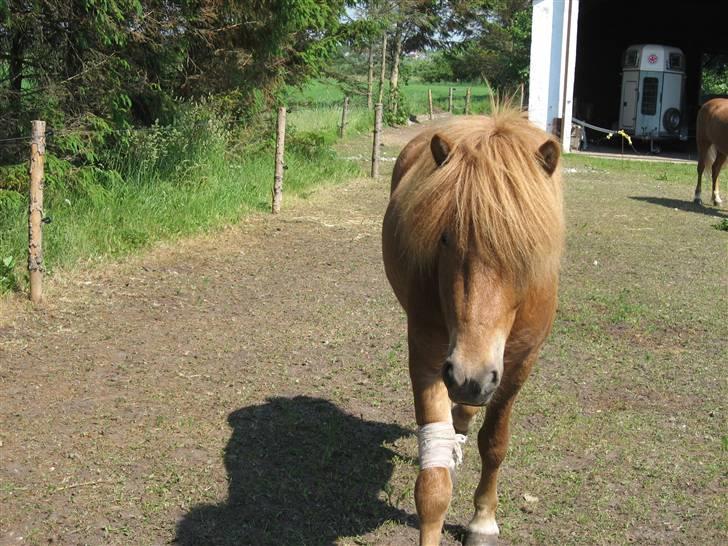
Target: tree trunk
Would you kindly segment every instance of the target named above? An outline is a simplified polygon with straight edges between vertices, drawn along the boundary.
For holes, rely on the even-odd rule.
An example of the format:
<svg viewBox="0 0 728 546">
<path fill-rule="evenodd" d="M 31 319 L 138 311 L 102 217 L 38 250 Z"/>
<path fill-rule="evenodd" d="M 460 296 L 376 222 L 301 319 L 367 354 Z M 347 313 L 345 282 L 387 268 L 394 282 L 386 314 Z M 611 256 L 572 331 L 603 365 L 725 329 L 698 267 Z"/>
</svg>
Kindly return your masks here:
<svg viewBox="0 0 728 546">
<path fill-rule="evenodd" d="M 398 107 L 398 87 L 399 75 L 400 59 L 402 51 L 402 33 L 401 28 L 398 24 L 394 38 L 394 47 L 390 77 L 390 84 L 391 102 L 393 114 L 396 116 Z"/>
<path fill-rule="evenodd" d="M 10 98 L 9 105 L 11 110 L 15 115 L 19 115 L 22 106 L 21 101 L 23 74 L 24 37 L 19 32 L 13 36 L 11 43 L 9 64 L 8 62 L 9 90 Z"/>
<path fill-rule="evenodd" d="M 373 88 L 374 66 L 374 53 L 372 44 L 370 43 L 368 50 L 368 68 L 367 91 L 367 106 L 370 111 L 373 107 Z"/>
<path fill-rule="evenodd" d="M 383 103 L 384 85 L 386 70 L 386 64 L 387 42 L 387 35 L 384 31 L 382 39 L 382 47 L 381 68 L 379 82 L 378 103 Z"/>
</svg>

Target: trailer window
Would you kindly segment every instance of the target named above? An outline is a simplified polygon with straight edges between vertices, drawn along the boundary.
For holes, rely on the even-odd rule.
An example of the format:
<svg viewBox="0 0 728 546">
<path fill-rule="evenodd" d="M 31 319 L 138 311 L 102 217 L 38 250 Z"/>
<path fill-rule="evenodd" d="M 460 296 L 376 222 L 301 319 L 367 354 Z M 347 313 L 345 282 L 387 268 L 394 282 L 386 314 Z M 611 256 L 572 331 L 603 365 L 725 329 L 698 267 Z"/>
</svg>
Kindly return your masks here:
<svg viewBox="0 0 728 546">
<path fill-rule="evenodd" d="M 648 77 L 643 79 L 643 87 L 641 111 L 642 115 L 655 115 L 657 109 L 658 87 L 658 78 Z"/>
<path fill-rule="evenodd" d="M 670 53 L 669 58 L 668 69 L 683 69 L 682 55 L 678 53 Z"/>
<path fill-rule="evenodd" d="M 623 65 L 625 68 L 636 67 L 638 60 L 638 50 L 627 50 L 625 53 Z"/>
</svg>

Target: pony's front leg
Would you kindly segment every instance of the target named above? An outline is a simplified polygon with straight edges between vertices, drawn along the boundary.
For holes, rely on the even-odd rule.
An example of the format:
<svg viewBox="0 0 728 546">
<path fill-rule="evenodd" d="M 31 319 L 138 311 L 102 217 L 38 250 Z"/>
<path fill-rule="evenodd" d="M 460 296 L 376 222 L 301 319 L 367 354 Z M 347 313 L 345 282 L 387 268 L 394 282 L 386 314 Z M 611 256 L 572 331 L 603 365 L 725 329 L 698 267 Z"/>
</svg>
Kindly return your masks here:
<svg viewBox="0 0 728 546">
<path fill-rule="evenodd" d="M 467 435 L 468 433 L 470 424 L 473 418 L 478 414 L 481 409 L 481 406 L 470 406 L 462 404 L 455 404 L 452 409 L 452 413 L 453 423 L 456 433 L 463 435 Z"/>
<path fill-rule="evenodd" d="M 419 427 L 418 436 L 421 469 L 415 483 L 415 502 L 420 524 L 420 546 L 439 546 L 442 528 L 452 495 L 451 462 L 453 445 L 448 453 L 447 443 L 455 441 L 455 432 L 452 426 L 451 413 L 451 406 L 446 388 L 442 380 L 441 373 L 447 347 L 447 338 L 440 332 L 418 330 L 410 324 L 409 333 L 409 367 L 414 397 L 416 420 Z"/>
<path fill-rule="evenodd" d="M 505 456 L 510 438 L 509 421 L 515 394 L 505 400 L 498 399 L 496 393 L 496 398 L 490 402 L 486 411 L 486 415 L 478 436 L 478 446 L 482 462 L 481 478 L 475 494 L 474 502 L 475 506 L 475 514 L 468 526 L 467 531 L 466 546 L 485 546 L 496 545 L 499 531 L 496 521 L 497 495 L 497 480 L 499 468 Z"/>
<path fill-rule="evenodd" d="M 513 404 L 518 393 L 529 375 L 538 355 L 540 345 L 516 354 L 512 354 L 507 358 L 506 369 L 500 387 L 487 407 L 483 424 L 478 435 L 478 446 L 481 459 L 481 478 L 474 497 L 475 513 L 467 528 L 466 546 L 487 546 L 496 545 L 499 531 L 496 521 L 497 495 L 497 479 L 500 466 L 505 457 L 510 439 L 510 429 L 509 425 Z"/>
</svg>

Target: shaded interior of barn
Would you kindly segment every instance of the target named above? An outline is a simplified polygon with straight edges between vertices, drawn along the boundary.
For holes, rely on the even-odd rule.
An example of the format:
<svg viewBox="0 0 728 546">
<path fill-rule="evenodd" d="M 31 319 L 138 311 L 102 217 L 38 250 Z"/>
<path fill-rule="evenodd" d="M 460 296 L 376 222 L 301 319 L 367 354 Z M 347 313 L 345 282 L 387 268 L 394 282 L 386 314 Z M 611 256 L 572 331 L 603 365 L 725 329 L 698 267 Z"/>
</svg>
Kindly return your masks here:
<svg viewBox="0 0 728 546">
<path fill-rule="evenodd" d="M 694 134 L 697 111 L 701 103 L 701 71 L 704 55 L 728 55 L 728 41 L 726 37 L 726 22 L 728 18 L 728 2 L 697 1 L 681 3 L 650 1 L 600 0 L 581 0 L 579 8 L 579 15 L 574 87 L 574 117 L 608 129 L 615 128 L 619 118 L 622 76 L 621 62 L 624 51 L 632 44 L 657 44 L 678 47 L 685 53 L 686 61 L 685 113 L 691 140 Z"/>
</svg>

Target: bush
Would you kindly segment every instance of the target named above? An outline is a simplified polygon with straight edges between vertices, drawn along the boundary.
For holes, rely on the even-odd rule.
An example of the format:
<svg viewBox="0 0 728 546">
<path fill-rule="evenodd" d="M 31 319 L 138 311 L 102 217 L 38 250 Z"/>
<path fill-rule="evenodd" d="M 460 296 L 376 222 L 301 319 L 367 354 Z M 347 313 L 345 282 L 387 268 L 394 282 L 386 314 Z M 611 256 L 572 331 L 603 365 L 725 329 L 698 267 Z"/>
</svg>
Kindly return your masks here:
<svg viewBox="0 0 728 546">
<path fill-rule="evenodd" d="M 405 96 L 397 89 L 390 92 L 388 107 L 384 113 L 384 124 L 391 126 L 397 126 L 406 125 L 411 115 L 411 110 L 408 102 Z"/>
<path fill-rule="evenodd" d="M 443 82 L 453 82 L 455 78 L 451 63 L 442 52 L 437 52 L 425 60 L 412 67 L 415 75 L 420 77 L 423 81 L 428 83 Z"/>
</svg>

